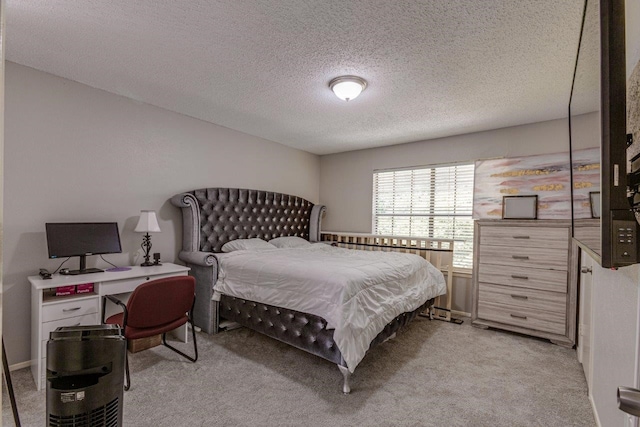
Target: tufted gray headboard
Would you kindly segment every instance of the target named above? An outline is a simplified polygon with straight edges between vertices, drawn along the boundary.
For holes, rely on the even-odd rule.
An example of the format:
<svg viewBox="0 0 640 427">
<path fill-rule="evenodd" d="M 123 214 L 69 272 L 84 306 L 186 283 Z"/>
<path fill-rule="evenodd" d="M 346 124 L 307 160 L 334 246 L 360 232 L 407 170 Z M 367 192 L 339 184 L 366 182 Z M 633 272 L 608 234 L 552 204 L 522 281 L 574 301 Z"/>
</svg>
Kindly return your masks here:
<svg viewBox="0 0 640 427">
<path fill-rule="evenodd" d="M 226 242 L 237 239 L 258 237 L 267 240 L 283 236 L 298 236 L 313 242 L 320 242 L 320 225 L 325 206 L 315 205 L 300 197 L 280 193 L 257 190 L 230 188 L 205 188 L 172 196 L 171 203 L 182 209 L 183 225 L 183 243 L 179 258 L 191 268 L 191 273 L 196 279 L 196 304 L 194 310 L 194 318 L 196 325 L 211 333 L 216 330 L 214 309 L 211 299 L 213 286 L 217 278 L 217 261 L 215 256 Z"/>
<path fill-rule="evenodd" d="M 280 193 L 257 190 L 229 188 L 206 188 L 174 196 L 171 203 L 183 209 L 183 242 L 183 250 L 189 251 L 220 252 L 223 245 L 232 240 L 257 237 L 266 240 L 283 236 L 297 236 L 312 241 L 320 241 L 319 224 L 324 207 L 316 205 L 300 197 Z"/>
</svg>

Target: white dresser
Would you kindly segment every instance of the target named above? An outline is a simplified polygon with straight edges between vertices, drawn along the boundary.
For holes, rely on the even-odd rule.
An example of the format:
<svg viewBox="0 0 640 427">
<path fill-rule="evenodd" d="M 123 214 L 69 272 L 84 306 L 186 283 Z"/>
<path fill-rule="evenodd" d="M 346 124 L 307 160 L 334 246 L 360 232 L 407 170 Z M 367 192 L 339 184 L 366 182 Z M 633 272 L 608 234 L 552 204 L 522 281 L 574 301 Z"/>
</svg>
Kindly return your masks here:
<svg viewBox="0 0 640 427">
<path fill-rule="evenodd" d="M 480 220 L 475 222 L 474 248 L 473 301 L 472 324 L 476 326 L 498 328 L 548 339 L 557 344 L 571 346 L 575 343 L 576 292 L 571 265 L 574 265 L 570 221 L 538 220 Z"/>
<path fill-rule="evenodd" d="M 50 279 L 45 280 L 38 276 L 32 276 L 28 278 L 32 286 L 31 291 L 31 370 L 38 390 L 44 389 L 46 378 L 46 344 L 49 338 L 49 333 L 62 326 L 96 325 L 101 323 L 102 301 L 102 296 L 123 294 L 123 298 L 141 284 L 147 281 L 166 277 L 187 275 L 190 268 L 174 264 L 166 263 L 160 266 L 145 267 L 135 266 L 126 271 L 105 272 L 72 276 L 55 275 Z M 86 283 L 93 283 L 94 288 L 92 293 L 64 296 L 55 296 L 55 287 L 77 285 Z M 186 341 L 186 329 L 179 331 L 180 338 Z M 114 313 L 119 310 L 114 307 Z"/>
</svg>

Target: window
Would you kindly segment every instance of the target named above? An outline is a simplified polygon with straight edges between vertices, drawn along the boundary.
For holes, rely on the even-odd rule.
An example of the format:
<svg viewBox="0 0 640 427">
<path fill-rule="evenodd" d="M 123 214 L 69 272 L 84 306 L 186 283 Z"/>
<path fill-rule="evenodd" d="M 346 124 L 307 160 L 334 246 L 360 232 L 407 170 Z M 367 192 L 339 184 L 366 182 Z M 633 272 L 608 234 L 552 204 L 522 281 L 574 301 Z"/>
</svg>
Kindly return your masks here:
<svg viewBox="0 0 640 427">
<path fill-rule="evenodd" d="M 459 164 L 457 165 L 427 167 L 412 169 L 375 171 L 373 178 L 373 234 L 453 239 L 457 240 L 454 247 L 454 267 L 463 268 L 473 268 L 473 223 L 472 219 L 474 164 Z"/>
</svg>

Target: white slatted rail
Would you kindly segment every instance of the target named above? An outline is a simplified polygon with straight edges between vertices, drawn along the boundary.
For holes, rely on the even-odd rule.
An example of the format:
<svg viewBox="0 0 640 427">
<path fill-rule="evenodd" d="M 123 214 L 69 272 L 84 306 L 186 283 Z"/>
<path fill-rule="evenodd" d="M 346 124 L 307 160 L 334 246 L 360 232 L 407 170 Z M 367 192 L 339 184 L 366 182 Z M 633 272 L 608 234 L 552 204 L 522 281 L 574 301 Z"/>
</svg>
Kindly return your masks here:
<svg viewBox="0 0 640 427">
<path fill-rule="evenodd" d="M 445 276 L 447 288 L 446 294 L 436 298 L 433 315 L 440 320 L 451 321 L 451 298 L 453 275 L 453 262 L 454 240 L 448 239 L 437 239 L 413 237 L 391 236 L 344 232 L 328 232 L 321 232 L 322 241 L 329 242 L 339 247 L 351 249 L 378 251 L 391 251 L 416 254 L 420 256 L 442 271 Z"/>
</svg>

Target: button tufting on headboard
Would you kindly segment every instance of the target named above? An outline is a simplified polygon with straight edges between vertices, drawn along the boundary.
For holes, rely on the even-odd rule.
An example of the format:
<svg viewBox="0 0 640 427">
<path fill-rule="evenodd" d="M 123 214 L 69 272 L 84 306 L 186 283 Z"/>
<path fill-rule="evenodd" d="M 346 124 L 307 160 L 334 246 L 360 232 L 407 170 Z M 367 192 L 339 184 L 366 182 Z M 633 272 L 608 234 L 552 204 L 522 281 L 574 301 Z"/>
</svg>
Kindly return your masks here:
<svg viewBox="0 0 640 427">
<path fill-rule="evenodd" d="M 226 242 L 241 238 L 252 238 L 257 237 L 266 240 L 283 236 L 296 236 L 308 239 L 312 203 L 299 197 L 279 193 L 256 190 L 221 188 L 208 188 L 196 190 L 192 193 L 198 201 L 200 208 L 201 227 L 200 240 L 200 250 L 207 252 L 220 252 L 222 247 Z"/>
</svg>

